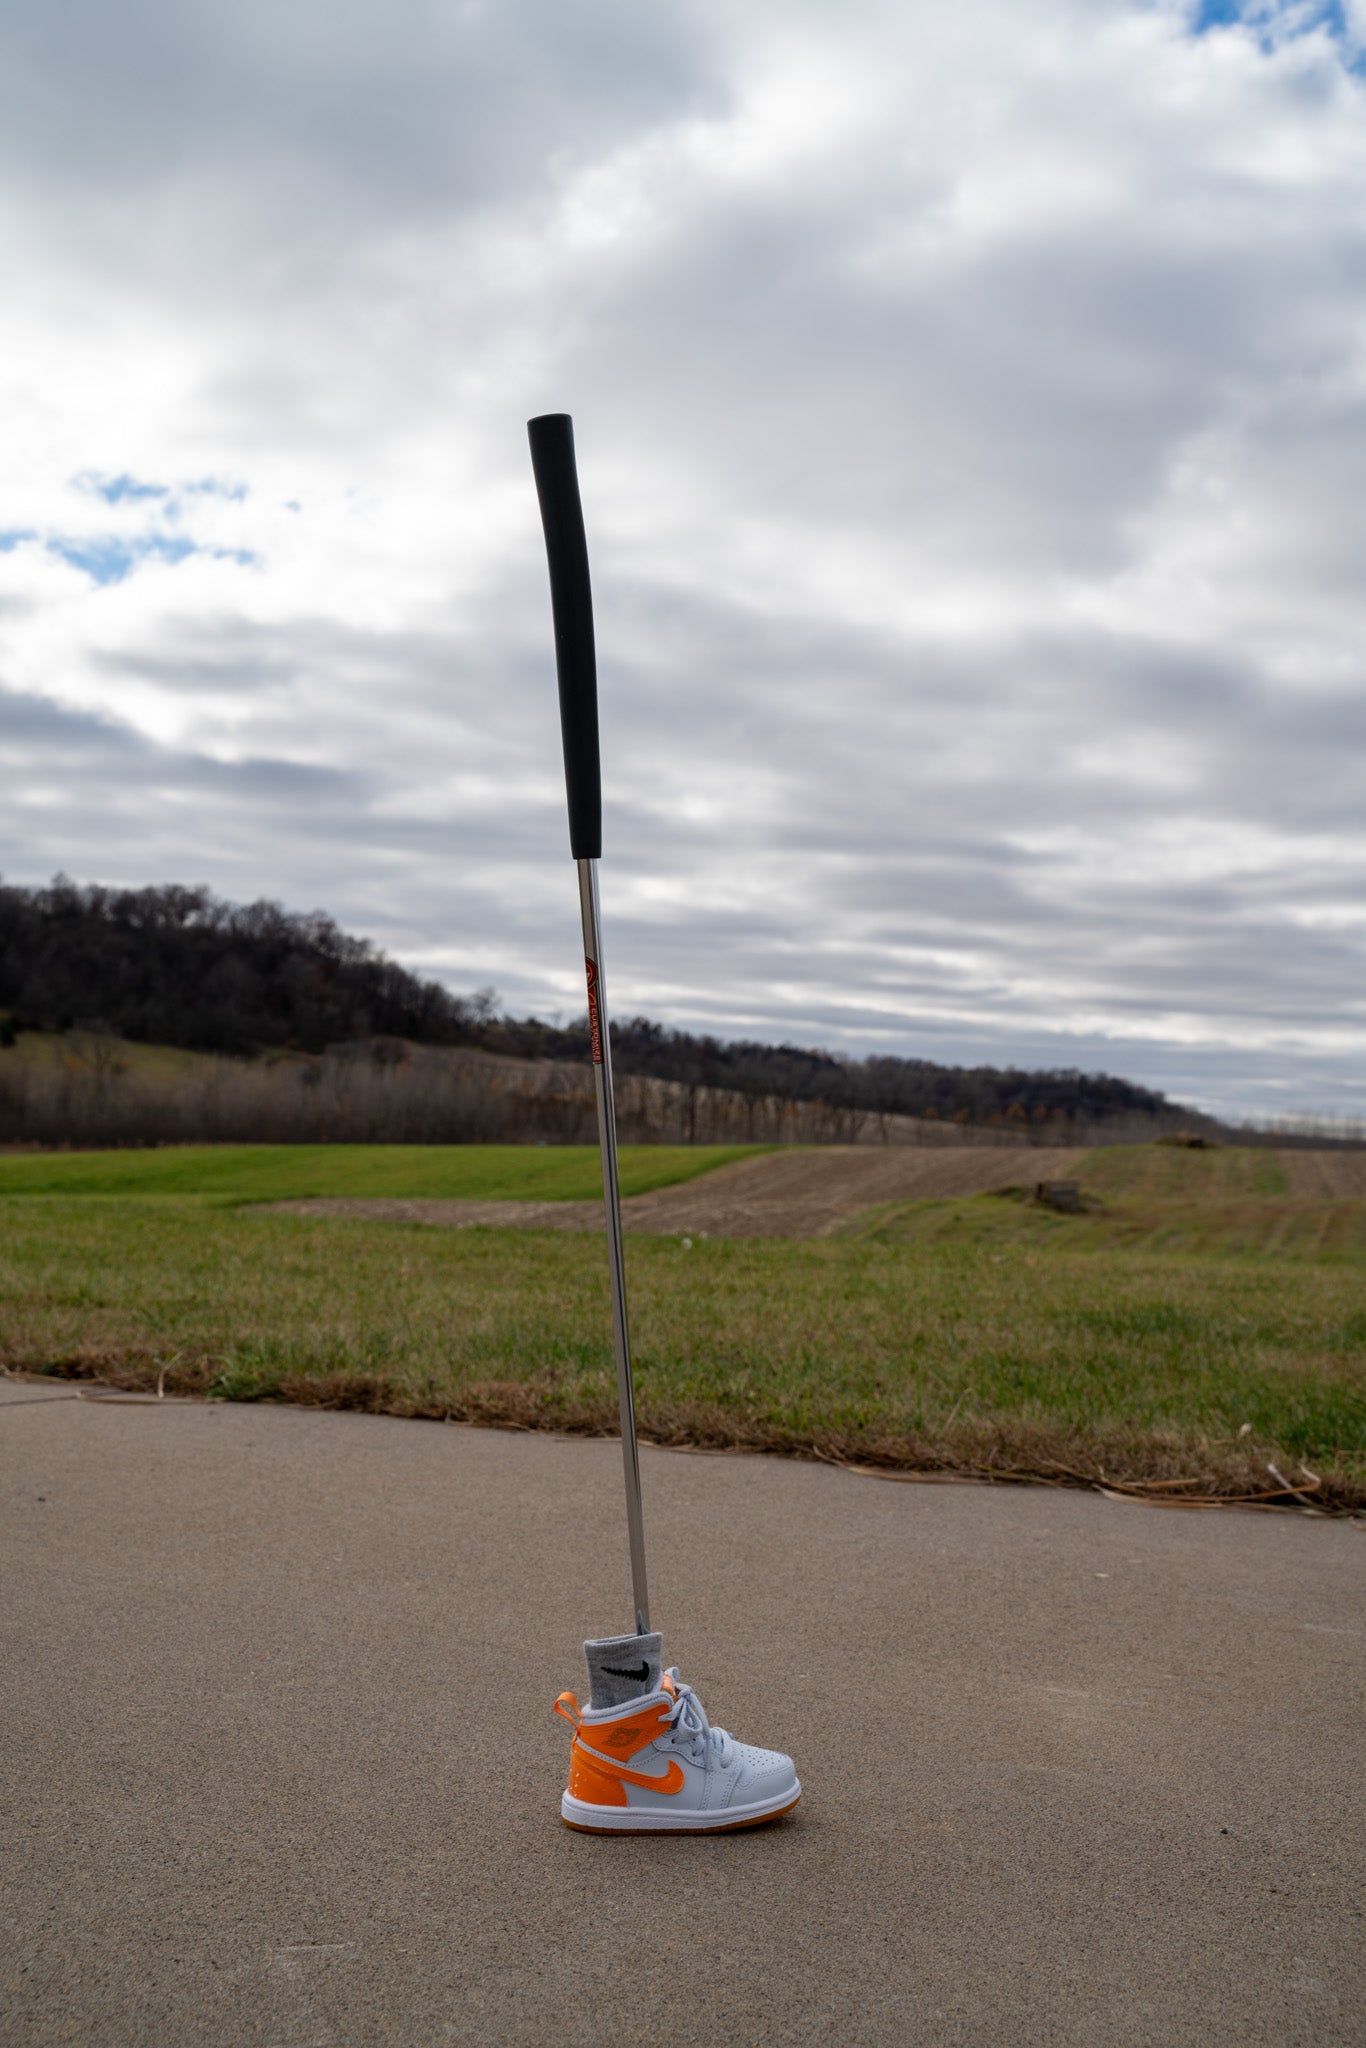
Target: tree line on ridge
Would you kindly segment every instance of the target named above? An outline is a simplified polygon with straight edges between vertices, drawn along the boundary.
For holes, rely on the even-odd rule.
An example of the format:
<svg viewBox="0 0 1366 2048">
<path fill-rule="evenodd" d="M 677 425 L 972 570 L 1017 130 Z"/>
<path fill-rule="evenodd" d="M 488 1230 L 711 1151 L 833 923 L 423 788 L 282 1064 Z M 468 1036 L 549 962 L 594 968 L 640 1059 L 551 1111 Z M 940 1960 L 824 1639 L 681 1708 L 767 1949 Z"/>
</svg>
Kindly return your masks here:
<svg viewBox="0 0 1366 2048">
<path fill-rule="evenodd" d="M 490 991 L 466 997 L 410 972 L 321 912 L 295 913 L 270 900 L 235 906 L 202 887 L 109 888 L 58 877 L 41 888 L 0 884 L 0 1041 L 12 1043 L 18 1030 L 106 1032 L 129 1040 L 249 1058 L 270 1050 L 320 1054 L 337 1047 L 387 1041 L 397 1058 L 405 1041 L 424 1046 L 473 1046 L 521 1059 L 585 1062 L 589 1055 L 587 1016 L 566 1025 L 500 1015 Z M 687 1032 L 638 1016 L 612 1026 L 613 1059 L 619 1072 L 781 1100 L 825 1102 L 837 1109 L 977 1124 L 1097 1123 L 1146 1116 L 1166 1123 L 1183 1115 L 1162 1093 L 1104 1074 L 954 1066 L 884 1055 L 852 1059 L 789 1044 L 772 1045 Z"/>
</svg>

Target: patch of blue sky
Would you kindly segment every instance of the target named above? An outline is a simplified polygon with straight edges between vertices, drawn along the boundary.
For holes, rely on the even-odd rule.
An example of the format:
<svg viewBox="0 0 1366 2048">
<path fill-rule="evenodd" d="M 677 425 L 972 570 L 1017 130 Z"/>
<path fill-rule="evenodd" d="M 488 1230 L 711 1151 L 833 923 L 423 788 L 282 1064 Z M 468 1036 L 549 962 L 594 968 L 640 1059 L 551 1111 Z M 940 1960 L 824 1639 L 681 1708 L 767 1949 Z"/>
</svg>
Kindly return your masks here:
<svg viewBox="0 0 1366 2048">
<path fill-rule="evenodd" d="M 169 495 L 168 486 L 142 481 L 125 472 L 110 478 L 94 472 L 82 472 L 72 480 L 76 488 L 102 499 L 110 505 L 126 502 L 164 499 Z"/>
<path fill-rule="evenodd" d="M 180 487 L 181 494 L 186 496 L 199 495 L 213 496 L 232 502 L 241 502 L 248 496 L 248 490 L 245 484 L 210 476 L 186 484 Z"/>
<path fill-rule="evenodd" d="M 212 476 L 181 482 L 174 486 L 146 481 L 124 472 L 112 477 L 96 471 L 82 471 L 71 479 L 73 486 L 86 494 L 97 496 L 110 505 L 142 501 L 174 501 L 191 497 L 214 497 L 231 502 L 241 502 L 248 494 L 246 486 L 239 482 Z"/>
<path fill-rule="evenodd" d="M 48 551 L 87 574 L 98 584 L 107 585 L 120 582 L 138 565 L 151 557 L 174 564 L 199 551 L 193 542 L 183 537 L 152 535 L 129 539 L 122 537 L 51 538 L 46 543 Z"/>
<path fill-rule="evenodd" d="M 1197 36 L 1240 26 L 1255 35 L 1265 53 L 1306 34 L 1324 32 L 1339 44 L 1345 66 L 1360 75 L 1366 67 L 1366 52 L 1347 17 L 1342 0 L 1196 0 L 1190 15 L 1191 30 Z"/>
<path fill-rule="evenodd" d="M 0 554 L 8 553 L 24 543 L 41 541 L 46 551 L 82 571 L 99 585 L 117 584 L 144 563 L 152 559 L 174 565 L 199 554 L 213 561 L 230 561 L 241 568 L 258 568 L 263 558 L 253 549 L 227 547 L 202 547 L 182 535 L 154 534 L 134 537 L 108 536 L 41 536 L 33 529 L 0 530 Z"/>
<path fill-rule="evenodd" d="M 255 550 L 227 547 L 202 547 L 182 536 L 154 535 L 133 540 L 111 539 L 79 542 L 48 540 L 47 548 L 102 583 L 118 582 L 148 559 L 160 560 L 173 565 L 196 555 L 215 561 L 229 561 L 240 567 L 258 567 L 262 558 Z"/>
</svg>

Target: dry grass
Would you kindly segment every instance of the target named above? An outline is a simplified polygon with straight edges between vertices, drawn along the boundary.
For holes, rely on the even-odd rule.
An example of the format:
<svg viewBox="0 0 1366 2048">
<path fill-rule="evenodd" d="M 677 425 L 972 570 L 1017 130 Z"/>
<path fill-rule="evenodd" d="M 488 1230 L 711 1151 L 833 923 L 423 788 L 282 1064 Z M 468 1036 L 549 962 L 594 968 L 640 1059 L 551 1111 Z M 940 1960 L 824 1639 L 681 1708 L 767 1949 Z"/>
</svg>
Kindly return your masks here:
<svg viewBox="0 0 1366 2048">
<path fill-rule="evenodd" d="M 582 1143 L 597 1135 L 592 1067 L 574 1062 L 517 1059 L 476 1048 L 437 1048 L 381 1039 L 323 1054 L 236 1058 L 134 1044 L 96 1030 L 57 1034 L 22 1033 L 16 1046 L 0 1050 L 0 1143 L 94 1148 L 170 1144 L 363 1144 Z M 1066 1123 L 988 1129 L 618 1073 L 615 1092 L 619 1131 L 625 1141 L 656 1144 L 793 1145 L 860 1143 L 885 1147 L 930 1143 L 937 1148 L 1072 1143 L 1089 1135 Z M 1153 1120 L 1142 1118 L 1133 1135 L 1148 1135 Z"/>
</svg>

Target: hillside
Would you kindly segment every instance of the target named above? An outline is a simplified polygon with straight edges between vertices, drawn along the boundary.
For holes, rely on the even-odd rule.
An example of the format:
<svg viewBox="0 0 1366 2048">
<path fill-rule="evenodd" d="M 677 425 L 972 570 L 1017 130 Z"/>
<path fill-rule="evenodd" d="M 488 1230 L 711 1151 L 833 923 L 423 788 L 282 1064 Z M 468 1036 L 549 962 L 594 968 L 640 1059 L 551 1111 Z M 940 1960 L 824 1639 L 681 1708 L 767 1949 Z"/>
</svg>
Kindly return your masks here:
<svg viewBox="0 0 1366 2048">
<path fill-rule="evenodd" d="M 243 907 L 222 902 L 203 887 L 162 886 L 131 891 L 79 886 L 60 876 L 45 888 L 0 887 L 0 1009 L 8 1013 L 10 1031 L 98 1028 L 131 1041 L 246 1056 L 274 1046 L 319 1053 L 330 1043 L 386 1033 L 432 1045 L 470 1043 L 477 1017 L 459 998 L 387 960 L 370 942 L 347 935 L 325 913 L 294 914 L 267 900 Z"/>
<path fill-rule="evenodd" d="M 413 1049 L 462 1049 L 515 1062 L 526 1072 L 582 1066 L 588 1057 L 587 1019 L 565 1027 L 499 1015 L 487 995 L 463 997 L 405 970 L 322 912 L 295 914 L 270 901 L 233 906 L 202 887 L 167 885 L 130 891 L 76 884 L 61 876 L 42 889 L 0 885 L 0 1041 L 12 1046 L 25 1034 L 77 1034 L 86 1048 L 100 1038 L 249 1060 L 265 1053 L 334 1057 L 364 1048 L 374 1061 L 410 1065 Z M 1109 1075 L 957 1066 L 883 1056 L 854 1061 L 817 1049 L 692 1034 L 638 1016 L 611 1027 L 615 1071 L 683 1096 L 678 1126 L 691 1137 L 703 1097 L 769 1105 L 814 1105 L 832 1121 L 830 1136 L 886 1118 L 1004 1130 L 1057 1140 L 1084 1127 L 1162 1128 L 1204 1122 L 1157 1092 Z"/>
</svg>

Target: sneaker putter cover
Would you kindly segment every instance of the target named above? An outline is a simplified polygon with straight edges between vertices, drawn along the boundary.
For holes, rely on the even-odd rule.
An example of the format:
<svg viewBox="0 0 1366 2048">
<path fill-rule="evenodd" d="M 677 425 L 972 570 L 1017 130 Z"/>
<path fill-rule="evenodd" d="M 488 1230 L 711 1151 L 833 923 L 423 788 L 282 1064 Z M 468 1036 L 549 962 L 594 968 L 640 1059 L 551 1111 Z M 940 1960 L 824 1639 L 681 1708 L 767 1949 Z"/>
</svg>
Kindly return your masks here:
<svg viewBox="0 0 1366 2048">
<path fill-rule="evenodd" d="M 628 1701 L 601 1708 L 580 1707 L 573 1692 L 561 1693 L 553 1709 L 574 1726 L 568 1785 L 561 1802 L 561 1818 L 573 1829 L 595 1832 L 706 1832 L 742 1828 L 768 1821 L 793 1808 L 802 1794 L 791 1757 L 737 1742 L 726 1730 L 711 1727 L 699 1700 L 674 1667 L 660 1678 L 657 1688 Z"/>
</svg>

